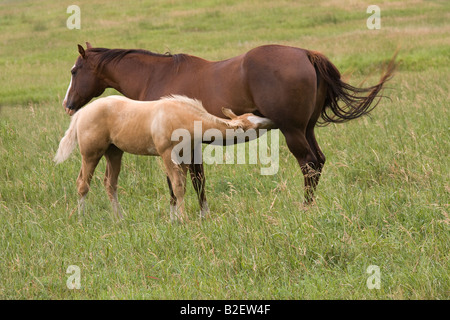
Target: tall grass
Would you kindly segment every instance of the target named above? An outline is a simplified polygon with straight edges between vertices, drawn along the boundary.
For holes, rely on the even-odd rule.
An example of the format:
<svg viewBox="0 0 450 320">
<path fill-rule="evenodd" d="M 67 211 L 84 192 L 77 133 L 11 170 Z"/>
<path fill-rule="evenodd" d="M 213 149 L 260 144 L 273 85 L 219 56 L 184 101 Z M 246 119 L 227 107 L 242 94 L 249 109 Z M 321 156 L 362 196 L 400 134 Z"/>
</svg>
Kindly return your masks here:
<svg viewBox="0 0 450 320">
<path fill-rule="evenodd" d="M 356 2 L 341 3 L 282 1 L 203 1 L 192 4 L 182 1 L 152 1 L 111 3 L 100 1 L 79 1 L 82 12 L 82 30 L 68 30 L 65 26 L 66 6 L 53 1 L 0 3 L 0 106 L 0 297 L 6 299 L 448 299 L 450 291 L 449 266 L 449 146 L 448 113 L 449 32 L 445 14 L 449 10 L 447 2 L 415 2 L 414 6 L 398 2 L 382 1 L 382 30 L 368 30 L 365 26 L 367 4 Z M 370 117 L 317 129 L 318 141 L 328 159 L 317 192 L 317 204 L 309 208 L 303 206 L 303 176 L 280 134 L 280 170 L 275 176 L 260 176 L 260 165 L 210 165 L 205 167 L 211 216 L 205 220 L 198 219 L 199 208 L 193 187 L 188 183 L 186 203 L 191 222 L 176 226 L 169 222 L 169 196 L 162 164 L 158 158 L 125 155 L 119 182 L 119 199 L 126 215 L 122 222 L 115 221 L 102 182 L 105 165 L 103 160 L 96 171 L 88 198 L 85 217 L 77 217 L 76 178 L 81 165 L 78 151 L 65 163 L 55 166 L 51 159 L 69 122 L 60 105 L 68 83 L 70 69 L 77 55 L 76 44 L 90 41 L 95 46 L 128 48 L 139 47 L 158 52 L 185 52 L 211 59 L 224 59 L 244 52 L 259 44 L 281 43 L 323 51 L 348 77 L 352 84 L 375 82 L 383 65 L 400 44 L 399 69 L 385 93 L 391 99 L 384 99 Z M 81 271 L 81 290 L 69 290 L 66 285 L 68 265 L 78 265 Z M 380 266 L 381 289 L 368 289 L 366 269 L 371 265 Z"/>
</svg>

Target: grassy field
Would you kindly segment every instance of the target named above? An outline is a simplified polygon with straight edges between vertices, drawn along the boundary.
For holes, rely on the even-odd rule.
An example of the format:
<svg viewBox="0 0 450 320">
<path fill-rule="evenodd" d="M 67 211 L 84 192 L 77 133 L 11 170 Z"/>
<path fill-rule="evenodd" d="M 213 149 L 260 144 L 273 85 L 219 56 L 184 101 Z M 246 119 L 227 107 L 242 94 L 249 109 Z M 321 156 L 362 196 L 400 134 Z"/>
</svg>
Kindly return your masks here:
<svg viewBox="0 0 450 320">
<path fill-rule="evenodd" d="M 81 30 L 69 30 L 66 26 L 68 2 L 44 0 L 40 1 L 0 1 L 0 299 L 448 299 L 450 295 L 449 141 L 450 3 L 446 1 L 247 1 L 128 1 L 113 2 L 104 0 L 76 1 L 81 9 Z M 369 117 L 317 129 L 318 141 L 328 159 L 317 192 L 317 204 L 307 210 L 303 206 L 303 176 L 280 135 L 280 169 L 275 176 L 260 176 L 260 165 L 206 165 L 207 191 L 212 216 L 202 222 L 197 216 L 199 209 L 192 185 L 188 184 L 186 205 L 191 221 L 180 226 L 169 223 L 169 195 L 160 159 L 125 155 L 118 197 L 127 215 L 123 221 L 115 223 L 102 183 L 105 161 L 98 166 L 87 202 L 87 213 L 80 221 L 77 216 L 76 178 L 81 163 L 78 151 L 65 163 L 55 166 L 52 160 L 60 140 L 70 121 L 60 105 L 69 83 L 70 69 L 77 57 L 76 44 L 90 41 L 94 46 L 116 48 L 142 48 L 157 52 L 188 53 L 212 60 L 229 58 L 262 44 L 274 43 L 291 45 L 321 51 L 330 58 L 354 85 L 375 83 L 385 63 L 399 47 L 399 69 L 385 93 L 391 99 L 384 99 Z M 381 30 L 368 30 L 366 7 L 376 3 L 381 9 Z M 81 289 L 69 290 L 66 285 L 69 265 L 80 267 Z M 380 267 L 380 289 L 369 289 L 367 269 L 371 264 Z"/>
</svg>

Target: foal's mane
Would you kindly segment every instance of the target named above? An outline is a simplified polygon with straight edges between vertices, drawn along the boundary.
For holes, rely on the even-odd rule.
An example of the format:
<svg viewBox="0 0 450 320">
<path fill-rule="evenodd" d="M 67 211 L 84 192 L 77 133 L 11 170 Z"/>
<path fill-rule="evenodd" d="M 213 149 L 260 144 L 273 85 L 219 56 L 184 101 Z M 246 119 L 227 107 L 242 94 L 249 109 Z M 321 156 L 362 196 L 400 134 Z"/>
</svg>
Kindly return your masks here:
<svg viewBox="0 0 450 320">
<path fill-rule="evenodd" d="M 169 96 L 162 97 L 161 100 L 170 101 L 180 102 L 189 107 L 192 112 L 200 116 L 202 119 L 211 121 L 215 123 L 225 125 L 231 128 L 230 120 L 223 119 L 215 116 L 207 111 L 200 100 L 190 98 L 186 96 L 182 95 L 167 95 Z"/>
<path fill-rule="evenodd" d="M 94 53 L 99 53 L 98 62 L 96 68 L 97 71 L 102 70 L 105 65 L 111 63 L 117 63 L 121 60 L 126 56 L 130 54 L 139 54 L 147 56 L 158 57 L 173 58 L 176 64 L 182 61 L 187 56 L 184 54 L 176 54 L 174 55 L 169 52 L 167 52 L 164 54 L 155 53 L 147 50 L 141 49 L 119 49 L 97 48 L 89 48 L 88 51 Z"/>
</svg>

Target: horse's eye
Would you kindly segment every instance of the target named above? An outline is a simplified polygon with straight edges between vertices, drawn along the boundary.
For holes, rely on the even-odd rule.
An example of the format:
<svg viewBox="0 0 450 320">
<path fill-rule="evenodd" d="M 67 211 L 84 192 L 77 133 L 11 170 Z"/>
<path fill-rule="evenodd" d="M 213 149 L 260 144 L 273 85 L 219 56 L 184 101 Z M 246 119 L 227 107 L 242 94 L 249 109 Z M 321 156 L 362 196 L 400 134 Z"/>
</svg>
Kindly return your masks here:
<svg viewBox="0 0 450 320">
<path fill-rule="evenodd" d="M 74 75 L 76 74 L 76 70 L 71 70 L 71 74 Z"/>
</svg>

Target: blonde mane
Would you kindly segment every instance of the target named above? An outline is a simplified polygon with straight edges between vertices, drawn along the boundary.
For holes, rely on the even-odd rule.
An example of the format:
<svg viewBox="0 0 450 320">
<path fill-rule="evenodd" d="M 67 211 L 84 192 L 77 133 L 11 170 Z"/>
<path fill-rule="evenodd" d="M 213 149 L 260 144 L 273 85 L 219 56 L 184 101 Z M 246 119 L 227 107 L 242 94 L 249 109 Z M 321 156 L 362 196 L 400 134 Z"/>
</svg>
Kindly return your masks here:
<svg viewBox="0 0 450 320">
<path fill-rule="evenodd" d="M 193 99 L 183 95 L 169 95 L 161 98 L 161 100 L 179 102 L 187 106 L 195 113 L 204 119 L 220 124 L 224 124 L 229 127 L 233 127 L 232 126 L 229 119 L 223 119 L 215 116 L 209 113 L 204 107 L 201 101 L 196 99 Z"/>
</svg>

